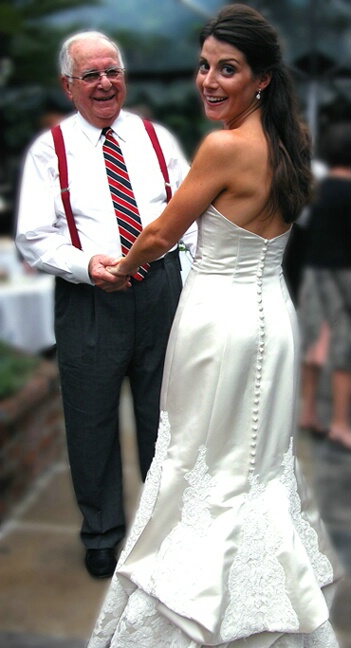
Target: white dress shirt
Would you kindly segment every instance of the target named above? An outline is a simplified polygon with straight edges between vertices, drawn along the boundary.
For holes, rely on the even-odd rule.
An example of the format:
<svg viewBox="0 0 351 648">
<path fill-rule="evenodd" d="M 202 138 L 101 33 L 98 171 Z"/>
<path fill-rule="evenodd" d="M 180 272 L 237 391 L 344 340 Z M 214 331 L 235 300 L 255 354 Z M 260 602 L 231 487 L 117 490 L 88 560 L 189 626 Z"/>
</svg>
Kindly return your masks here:
<svg viewBox="0 0 351 648">
<path fill-rule="evenodd" d="M 102 149 L 104 138 L 100 130 L 87 122 L 80 114 L 76 113 L 60 122 L 66 149 L 71 205 L 83 250 L 77 249 L 72 245 L 62 201 L 57 162 L 51 131 L 41 134 L 30 147 L 24 162 L 18 210 L 16 245 L 29 264 L 39 270 L 62 277 L 73 283 L 92 283 L 88 273 L 88 265 L 91 257 L 97 254 L 105 254 L 117 258 L 121 256 L 121 250 L 118 226 L 107 179 Z M 166 194 L 164 181 L 154 149 L 140 117 L 123 110 L 111 126 L 122 150 L 139 210 L 143 227 L 157 218 L 166 207 Z M 173 194 L 188 172 L 189 166 L 175 138 L 162 126 L 154 124 L 168 169 Z M 197 225 L 193 225 L 182 240 L 194 251 Z"/>
</svg>

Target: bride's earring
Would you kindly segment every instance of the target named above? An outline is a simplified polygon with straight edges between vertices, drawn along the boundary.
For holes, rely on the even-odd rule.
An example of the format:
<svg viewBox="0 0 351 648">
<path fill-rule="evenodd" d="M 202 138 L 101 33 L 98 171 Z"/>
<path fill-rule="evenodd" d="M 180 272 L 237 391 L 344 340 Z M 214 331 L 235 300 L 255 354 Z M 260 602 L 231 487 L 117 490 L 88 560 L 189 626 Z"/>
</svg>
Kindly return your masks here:
<svg viewBox="0 0 351 648">
<path fill-rule="evenodd" d="M 256 96 L 256 99 L 259 100 L 261 99 L 261 89 L 258 89 Z"/>
</svg>

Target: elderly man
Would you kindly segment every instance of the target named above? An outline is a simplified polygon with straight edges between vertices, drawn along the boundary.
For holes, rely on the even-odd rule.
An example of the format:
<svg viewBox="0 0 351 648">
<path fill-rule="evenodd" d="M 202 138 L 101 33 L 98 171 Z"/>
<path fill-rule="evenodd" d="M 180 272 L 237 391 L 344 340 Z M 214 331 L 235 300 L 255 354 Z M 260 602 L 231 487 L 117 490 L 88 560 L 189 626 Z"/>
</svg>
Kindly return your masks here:
<svg viewBox="0 0 351 648">
<path fill-rule="evenodd" d="M 56 276 L 55 328 L 70 465 L 77 501 L 83 516 L 81 539 L 86 548 L 85 564 L 92 577 L 108 577 L 113 574 L 116 562 L 115 551 L 125 534 L 121 458 L 118 416 L 121 385 L 126 375 L 130 380 L 136 423 L 140 470 L 144 480 L 153 456 L 159 416 L 159 396 L 165 352 L 169 333 L 182 285 L 178 252 L 175 248 L 165 256 L 144 268 L 130 280 L 132 287 L 126 290 L 125 279 L 112 274 L 106 269 L 115 258 L 125 254 L 140 229 L 159 216 L 167 202 L 167 192 L 178 188 L 188 170 L 188 165 L 174 137 L 164 128 L 155 123 L 154 129 L 164 157 L 169 184 L 165 180 L 150 137 L 141 118 L 122 109 L 127 95 L 122 57 L 118 46 L 105 35 L 97 32 L 84 32 L 68 38 L 63 45 L 59 56 L 63 89 L 78 111 L 61 122 L 65 152 L 59 156 L 67 160 L 68 185 L 60 187 L 60 173 L 51 130 L 41 134 L 32 145 L 25 159 L 20 194 L 16 243 L 23 256 L 33 267 Z M 72 216 L 70 224 L 63 203 L 69 196 Z M 193 246 L 197 233 L 193 229 L 185 242 Z"/>
</svg>

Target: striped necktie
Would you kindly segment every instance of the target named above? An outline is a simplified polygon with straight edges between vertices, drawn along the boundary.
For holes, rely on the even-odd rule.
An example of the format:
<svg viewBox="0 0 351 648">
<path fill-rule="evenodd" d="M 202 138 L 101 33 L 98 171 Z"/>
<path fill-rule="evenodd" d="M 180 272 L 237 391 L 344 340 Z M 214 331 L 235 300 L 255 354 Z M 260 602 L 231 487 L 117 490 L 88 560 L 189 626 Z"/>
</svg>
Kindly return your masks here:
<svg viewBox="0 0 351 648">
<path fill-rule="evenodd" d="M 111 128 L 103 128 L 102 133 L 106 138 L 103 145 L 103 152 L 110 191 L 119 228 L 121 243 L 122 255 L 125 256 L 142 230 L 142 226 L 138 208 L 134 195 L 125 163 L 122 152 L 117 142 L 113 137 Z M 138 271 L 133 277 L 140 281 L 146 276 L 149 268 L 149 263 L 139 267 Z"/>
</svg>

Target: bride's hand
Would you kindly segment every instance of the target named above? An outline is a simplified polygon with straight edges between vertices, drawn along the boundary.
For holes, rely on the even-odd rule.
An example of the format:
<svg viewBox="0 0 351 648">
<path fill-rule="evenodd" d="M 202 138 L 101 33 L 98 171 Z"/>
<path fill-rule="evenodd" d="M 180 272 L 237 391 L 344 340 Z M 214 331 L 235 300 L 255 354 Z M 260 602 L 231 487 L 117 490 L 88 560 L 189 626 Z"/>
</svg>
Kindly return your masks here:
<svg viewBox="0 0 351 648">
<path fill-rule="evenodd" d="M 124 261 L 124 257 L 118 259 L 117 258 L 113 264 L 106 267 L 106 268 L 109 272 L 115 276 L 132 276 L 138 271 L 137 267 L 130 272 L 126 273 L 123 269 Z"/>
</svg>

